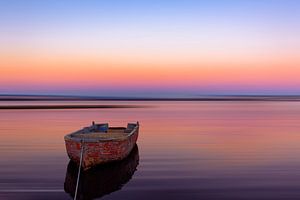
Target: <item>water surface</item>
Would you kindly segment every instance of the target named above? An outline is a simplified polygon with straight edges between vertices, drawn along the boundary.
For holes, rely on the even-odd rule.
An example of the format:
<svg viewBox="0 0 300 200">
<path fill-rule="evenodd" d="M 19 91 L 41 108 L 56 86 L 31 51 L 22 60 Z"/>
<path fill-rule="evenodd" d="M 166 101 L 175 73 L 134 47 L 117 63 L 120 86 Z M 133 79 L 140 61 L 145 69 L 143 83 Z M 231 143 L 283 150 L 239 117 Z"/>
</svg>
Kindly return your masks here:
<svg viewBox="0 0 300 200">
<path fill-rule="evenodd" d="M 129 121 L 139 121 L 141 125 L 138 146 L 138 164 L 129 160 L 114 167 L 117 169 L 123 166 L 136 168 L 136 171 L 130 170 L 129 176 L 124 176 L 124 180 L 113 189 L 107 194 L 102 195 L 101 199 L 111 200 L 118 199 L 239 199 L 300 199 L 300 102 L 266 102 L 262 101 L 250 102 L 200 102 L 136 101 L 125 102 L 119 101 L 107 102 L 67 102 L 26 102 L 27 105 L 46 104 L 81 104 L 137 105 L 146 107 L 112 108 L 100 109 L 4 110 L 0 110 L 0 199 L 72 199 L 71 195 L 65 190 L 65 183 L 68 176 L 69 160 L 66 154 L 63 137 L 66 134 L 89 124 L 93 121 L 100 122 L 109 122 L 113 125 L 124 125 Z M 116 171 L 100 169 L 96 173 L 100 178 L 110 174 L 115 175 Z M 22 104 L 19 102 L 1 102 L 1 105 Z M 122 177 L 124 173 L 118 176 Z"/>
</svg>

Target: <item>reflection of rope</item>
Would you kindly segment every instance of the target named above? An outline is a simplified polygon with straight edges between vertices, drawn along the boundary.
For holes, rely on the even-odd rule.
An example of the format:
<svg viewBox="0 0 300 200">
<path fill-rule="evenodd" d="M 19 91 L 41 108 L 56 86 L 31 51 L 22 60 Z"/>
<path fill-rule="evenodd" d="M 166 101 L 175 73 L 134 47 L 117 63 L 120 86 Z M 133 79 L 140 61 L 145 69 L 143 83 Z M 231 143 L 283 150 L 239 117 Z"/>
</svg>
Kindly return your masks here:
<svg viewBox="0 0 300 200">
<path fill-rule="evenodd" d="M 77 195 L 79 182 L 81 169 L 82 162 L 84 149 L 84 145 L 82 144 L 84 144 L 84 140 L 82 141 L 81 142 L 81 147 L 80 158 L 80 162 L 78 172 L 76 187 L 74 199 L 75 200 L 77 199 Z"/>
</svg>

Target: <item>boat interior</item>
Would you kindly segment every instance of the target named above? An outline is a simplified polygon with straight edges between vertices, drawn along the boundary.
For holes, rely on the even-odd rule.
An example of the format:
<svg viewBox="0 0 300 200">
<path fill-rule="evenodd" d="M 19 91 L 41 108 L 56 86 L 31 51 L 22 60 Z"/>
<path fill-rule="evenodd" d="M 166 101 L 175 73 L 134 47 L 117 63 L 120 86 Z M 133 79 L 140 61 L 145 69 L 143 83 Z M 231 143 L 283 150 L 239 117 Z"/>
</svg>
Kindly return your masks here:
<svg viewBox="0 0 300 200">
<path fill-rule="evenodd" d="M 93 122 L 91 126 L 87 127 L 85 127 L 82 129 L 71 134 L 70 136 L 73 137 L 84 138 L 88 138 L 111 139 L 115 139 L 124 137 L 131 133 L 137 125 L 136 123 L 129 123 L 128 122 L 127 127 L 109 127 L 109 125 L 108 123 L 96 124 Z"/>
</svg>

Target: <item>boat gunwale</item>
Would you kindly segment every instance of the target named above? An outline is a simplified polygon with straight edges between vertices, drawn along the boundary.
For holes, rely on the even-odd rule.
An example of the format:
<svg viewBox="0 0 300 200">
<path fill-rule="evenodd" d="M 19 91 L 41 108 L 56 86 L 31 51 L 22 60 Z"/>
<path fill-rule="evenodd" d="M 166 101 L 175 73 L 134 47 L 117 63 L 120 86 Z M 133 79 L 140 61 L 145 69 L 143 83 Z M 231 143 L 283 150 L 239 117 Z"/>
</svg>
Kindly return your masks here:
<svg viewBox="0 0 300 200">
<path fill-rule="evenodd" d="M 72 137 L 72 133 L 73 134 L 79 131 L 83 130 L 84 129 L 80 129 L 64 136 L 64 140 L 67 141 L 67 140 L 69 141 L 82 142 L 82 141 L 90 143 L 97 142 L 101 142 L 116 141 L 120 141 L 128 139 L 131 136 L 138 131 L 139 125 L 139 123 L 136 123 L 136 125 L 132 131 L 126 135 L 122 136 L 123 137 L 111 138 L 92 138 L 76 137 Z M 113 126 L 112 128 L 114 128 Z"/>
</svg>

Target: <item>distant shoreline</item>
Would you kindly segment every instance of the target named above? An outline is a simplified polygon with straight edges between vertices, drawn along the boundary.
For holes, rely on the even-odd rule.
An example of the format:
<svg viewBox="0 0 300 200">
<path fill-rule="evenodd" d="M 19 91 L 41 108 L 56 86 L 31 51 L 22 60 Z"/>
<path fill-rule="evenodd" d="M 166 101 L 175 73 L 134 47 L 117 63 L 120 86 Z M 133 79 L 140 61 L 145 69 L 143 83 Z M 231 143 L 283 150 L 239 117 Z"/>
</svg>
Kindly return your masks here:
<svg viewBox="0 0 300 200">
<path fill-rule="evenodd" d="M 196 97 L 188 98 L 190 97 L 168 98 L 164 98 L 156 97 L 152 98 L 144 97 L 108 97 L 86 96 L 73 96 L 45 95 L 0 95 L 0 101 L 40 101 L 300 101 L 300 95 L 218 95 L 204 96 Z"/>
<path fill-rule="evenodd" d="M 32 110 L 33 109 L 98 109 L 111 109 L 120 108 L 118 109 L 125 108 L 141 108 L 146 106 L 123 105 L 1 105 L 0 108 L 0 110 L 6 110 L 23 109 L 28 110 L 28 109 Z"/>
<path fill-rule="evenodd" d="M 89 97 L 67 96 L 54 96 L 32 95 L 0 95 L 0 103 L 2 102 L 2 105 L 0 104 L 0 110 L 24 110 L 47 109 L 112 109 L 135 108 L 139 108 L 152 107 L 148 105 L 133 105 L 111 104 L 86 104 L 83 102 L 91 101 L 97 102 L 101 101 L 112 102 L 120 101 L 135 102 L 133 101 L 142 102 L 166 101 L 180 102 L 178 101 L 211 102 L 300 102 L 300 96 L 270 96 L 238 95 L 216 96 L 208 96 L 196 98 L 127 98 L 119 97 L 121 98 L 103 97 Z M 47 102 L 67 102 L 56 105 L 46 104 L 36 104 L 32 103 L 28 105 L 24 102 Z M 68 104 L 67 101 L 72 102 L 81 102 L 83 103 L 77 105 L 72 104 Z M 5 102 L 15 102 L 15 104 L 8 103 L 6 106 Z"/>
</svg>

